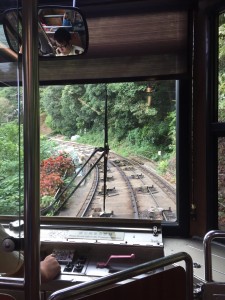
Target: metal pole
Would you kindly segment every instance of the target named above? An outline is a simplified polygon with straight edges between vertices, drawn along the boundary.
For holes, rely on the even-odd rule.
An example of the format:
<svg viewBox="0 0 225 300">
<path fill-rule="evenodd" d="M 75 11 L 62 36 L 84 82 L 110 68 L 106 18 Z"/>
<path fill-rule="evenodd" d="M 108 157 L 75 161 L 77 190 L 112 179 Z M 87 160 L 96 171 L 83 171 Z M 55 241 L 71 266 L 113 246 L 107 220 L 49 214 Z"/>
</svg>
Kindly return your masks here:
<svg viewBox="0 0 225 300">
<path fill-rule="evenodd" d="M 40 200 L 39 175 L 40 171 L 39 144 L 39 83 L 38 60 L 38 33 L 37 0 L 22 0 L 23 33 L 22 52 L 23 85 L 24 117 L 24 221 L 25 225 L 24 229 L 25 241 L 24 255 L 25 271 L 25 300 L 40 300 L 40 213 Z"/>
<path fill-rule="evenodd" d="M 205 270 L 205 281 L 209 282 L 213 282 L 212 269 L 212 253 L 211 249 L 212 245 L 211 244 L 213 239 L 220 238 L 225 238 L 225 231 L 215 230 L 211 230 L 213 231 L 209 231 L 204 237 L 203 244 L 204 248 L 204 252 Z"/>
<path fill-rule="evenodd" d="M 105 118 L 104 131 L 105 129 L 104 138 L 104 170 L 103 187 L 103 212 L 105 212 L 105 206 L 107 190 L 107 172 L 108 156 L 109 152 L 108 139 L 108 97 L 107 88 L 107 84 L 105 84 Z"/>
</svg>

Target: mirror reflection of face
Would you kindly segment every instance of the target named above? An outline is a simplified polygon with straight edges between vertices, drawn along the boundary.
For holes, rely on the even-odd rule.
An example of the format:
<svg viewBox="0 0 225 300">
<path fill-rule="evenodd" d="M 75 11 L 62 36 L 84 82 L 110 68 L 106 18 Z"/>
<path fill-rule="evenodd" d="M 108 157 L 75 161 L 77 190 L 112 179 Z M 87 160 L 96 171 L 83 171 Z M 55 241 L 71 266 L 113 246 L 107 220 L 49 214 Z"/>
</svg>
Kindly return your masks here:
<svg viewBox="0 0 225 300">
<path fill-rule="evenodd" d="M 61 53 L 63 55 L 69 55 L 70 51 L 71 53 L 72 48 L 70 44 L 66 43 L 60 44 L 56 42 L 56 48 L 57 46 L 56 53 L 59 54 Z"/>
<path fill-rule="evenodd" d="M 38 38 L 39 56 L 45 56 L 52 57 L 56 56 L 79 55 L 87 51 L 88 45 L 88 30 L 86 22 L 81 13 L 75 8 L 71 8 L 67 9 L 60 7 L 49 6 L 44 8 L 40 8 L 38 12 Z M 22 43 L 22 12 L 20 12 L 18 16 L 18 10 L 10 10 L 5 13 L 3 25 L 4 25 L 4 31 L 9 46 L 15 53 L 22 53 L 20 46 Z M 62 36 L 58 39 L 54 34 L 63 29 Z"/>
<path fill-rule="evenodd" d="M 86 37 L 84 22 L 83 18 L 78 12 L 71 10 L 64 10 L 61 9 L 52 11 L 54 10 L 44 10 L 40 11 L 39 15 L 39 19 L 46 24 L 42 27 L 48 29 L 45 32 L 55 50 L 55 55 L 58 56 L 77 55 L 81 54 L 85 51 L 86 45 L 85 37 Z"/>
<path fill-rule="evenodd" d="M 56 45 L 56 56 L 74 55 L 78 55 L 84 52 L 84 49 L 81 47 L 77 45 L 72 43 L 72 37 L 71 32 L 66 29 L 61 27 L 57 29 L 54 34 L 54 38 Z"/>
</svg>

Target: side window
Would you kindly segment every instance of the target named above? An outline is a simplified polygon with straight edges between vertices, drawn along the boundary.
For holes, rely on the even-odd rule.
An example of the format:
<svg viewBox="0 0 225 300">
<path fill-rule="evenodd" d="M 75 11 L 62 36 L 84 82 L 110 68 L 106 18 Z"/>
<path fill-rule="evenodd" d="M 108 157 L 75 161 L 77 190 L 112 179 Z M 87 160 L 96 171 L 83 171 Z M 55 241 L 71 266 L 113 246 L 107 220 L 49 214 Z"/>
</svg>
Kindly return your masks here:
<svg viewBox="0 0 225 300">
<path fill-rule="evenodd" d="M 19 252 L 8 253 L 2 250 L 2 241 L 8 236 L 20 237 L 20 229 L 22 225 L 23 201 L 23 120 L 22 97 L 22 91 L 19 85 L 20 79 L 20 75 L 18 71 L 17 64 L 14 56 L 14 63 L 11 57 L 7 42 L 4 35 L 2 26 L 0 26 L 0 32 L 1 54 L 1 69 L 6 72 L 10 70 L 12 77 L 16 79 L 12 85 L 8 83 L 4 82 L 4 78 L 0 78 L 1 83 L 0 92 L 0 183 L 0 214 L 7 217 L 0 222 L 0 241 L 1 245 L 0 254 L 1 255 L 0 270 L 1 276 L 8 276 L 17 272 L 21 267 L 23 263 L 23 255 Z M 11 229 L 9 233 L 9 218 L 19 220 L 15 222 L 10 222 Z"/>
<path fill-rule="evenodd" d="M 218 39 L 218 119 L 219 125 L 223 127 L 225 122 L 225 14 L 223 13 L 219 15 Z M 222 136 L 218 138 L 218 223 L 219 229 L 224 230 L 225 228 L 225 191 L 224 187 L 225 179 L 225 160 L 224 156 L 225 152 L 225 138 Z"/>
</svg>

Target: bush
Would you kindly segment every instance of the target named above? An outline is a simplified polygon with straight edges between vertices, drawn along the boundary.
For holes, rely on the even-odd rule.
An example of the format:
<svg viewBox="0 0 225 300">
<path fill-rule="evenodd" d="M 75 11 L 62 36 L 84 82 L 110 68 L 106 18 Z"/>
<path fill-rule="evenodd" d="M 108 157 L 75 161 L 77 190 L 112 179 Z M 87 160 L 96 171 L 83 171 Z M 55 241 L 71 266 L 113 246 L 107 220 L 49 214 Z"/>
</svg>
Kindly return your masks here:
<svg viewBox="0 0 225 300">
<path fill-rule="evenodd" d="M 41 165 L 40 176 L 40 193 L 41 197 L 46 196 L 54 196 L 58 189 L 63 187 L 64 183 L 64 179 L 63 178 L 65 174 L 69 175 L 73 173 L 75 168 L 72 158 L 65 153 L 61 153 L 60 155 L 54 157 L 54 156 L 51 157 L 42 161 Z"/>
<path fill-rule="evenodd" d="M 165 173 L 168 169 L 168 161 L 167 160 L 163 160 L 159 162 L 158 165 L 158 169 L 161 173 Z"/>
</svg>

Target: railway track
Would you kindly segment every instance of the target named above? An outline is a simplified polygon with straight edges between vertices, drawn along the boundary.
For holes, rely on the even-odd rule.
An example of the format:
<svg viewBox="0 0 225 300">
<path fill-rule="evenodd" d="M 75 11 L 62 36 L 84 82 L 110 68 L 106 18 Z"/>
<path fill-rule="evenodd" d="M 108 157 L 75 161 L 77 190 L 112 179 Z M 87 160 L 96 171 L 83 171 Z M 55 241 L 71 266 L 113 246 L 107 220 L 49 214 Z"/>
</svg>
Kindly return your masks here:
<svg viewBox="0 0 225 300">
<path fill-rule="evenodd" d="M 150 167 L 143 166 L 140 162 L 136 161 L 134 161 L 134 165 L 136 165 L 138 169 L 140 169 L 143 173 L 152 178 L 155 183 L 158 186 L 167 194 L 174 203 L 176 203 L 176 189 L 168 182 L 162 177 L 157 174 L 155 170 Z"/>
<path fill-rule="evenodd" d="M 79 211 L 76 216 L 79 217 L 85 217 L 88 213 L 89 208 L 97 190 L 97 189 L 99 182 L 99 170 L 98 166 L 95 166 L 95 169 L 93 182 L 88 194 Z"/>
<path fill-rule="evenodd" d="M 132 158 L 132 160 L 126 159 L 114 153 L 110 153 L 108 159 L 108 173 L 106 185 L 106 195 L 103 204 L 103 178 L 101 178 L 103 167 L 102 168 L 103 159 L 99 161 L 100 153 L 97 153 L 96 157 L 91 159 L 91 165 L 98 161 L 95 166 L 94 171 L 85 179 L 85 183 L 75 191 L 67 202 L 64 208 L 60 210 L 59 215 L 81 217 L 109 217 L 138 219 L 137 218 L 176 220 L 176 212 L 175 189 L 163 179 L 152 169 L 146 166 L 144 162 Z M 84 157 L 94 149 L 90 146 L 80 145 L 74 142 L 67 142 L 63 141 L 62 144 L 71 146 Z M 105 211 L 102 210 L 105 206 Z"/>
</svg>

